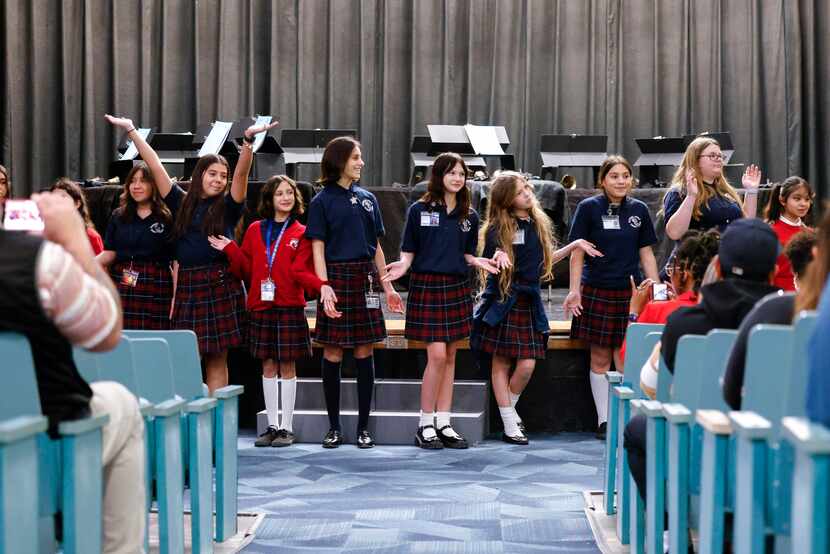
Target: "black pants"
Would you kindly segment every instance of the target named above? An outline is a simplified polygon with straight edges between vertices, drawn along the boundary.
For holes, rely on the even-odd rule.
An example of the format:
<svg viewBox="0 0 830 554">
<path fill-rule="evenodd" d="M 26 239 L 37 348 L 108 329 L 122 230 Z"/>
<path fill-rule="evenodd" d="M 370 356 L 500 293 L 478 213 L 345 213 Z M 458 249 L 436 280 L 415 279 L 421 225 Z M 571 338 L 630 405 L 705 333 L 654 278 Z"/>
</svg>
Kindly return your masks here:
<svg viewBox="0 0 830 554">
<path fill-rule="evenodd" d="M 628 423 L 624 431 L 624 447 L 627 453 L 629 466 L 631 474 L 634 479 L 641 497 L 645 502 L 646 496 L 646 452 L 647 430 L 647 419 L 645 415 L 635 415 Z"/>
</svg>

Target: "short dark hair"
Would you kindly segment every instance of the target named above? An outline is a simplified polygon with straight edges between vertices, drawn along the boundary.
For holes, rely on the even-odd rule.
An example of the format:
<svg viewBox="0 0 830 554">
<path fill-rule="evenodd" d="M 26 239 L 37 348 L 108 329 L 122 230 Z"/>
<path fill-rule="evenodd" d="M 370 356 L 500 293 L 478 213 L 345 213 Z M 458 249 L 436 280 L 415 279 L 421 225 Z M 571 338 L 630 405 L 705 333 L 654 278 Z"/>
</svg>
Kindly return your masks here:
<svg viewBox="0 0 830 554">
<path fill-rule="evenodd" d="M 817 243 L 817 234 L 815 230 L 809 229 L 805 229 L 791 237 L 784 250 L 784 254 L 790 262 L 793 272 L 800 281 L 805 274 L 807 266 L 813 259 L 812 249 Z"/>
<path fill-rule="evenodd" d="M 273 175 L 266 181 L 261 190 L 261 194 L 258 209 L 258 213 L 262 218 L 269 219 L 275 218 L 276 210 L 273 203 L 273 195 L 279 187 L 281 183 L 285 182 L 289 184 L 293 192 L 295 202 L 291 212 L 292 216 L 296 217 L 304 213 L 304 204 L 302 195 L 295 181 L 285 175 Z"/>
<path fill-rule="evenodd" d="M 321 175 L 317 182 L 325 183 L 333 181 L 337 181 L 340 177 L 353 150 L 361 147 L 360 143 L 354 138 L 350 136 L 342 136 L 333 139 L 326 145 L 320 165 L 321 171 Z"/>
</svg>

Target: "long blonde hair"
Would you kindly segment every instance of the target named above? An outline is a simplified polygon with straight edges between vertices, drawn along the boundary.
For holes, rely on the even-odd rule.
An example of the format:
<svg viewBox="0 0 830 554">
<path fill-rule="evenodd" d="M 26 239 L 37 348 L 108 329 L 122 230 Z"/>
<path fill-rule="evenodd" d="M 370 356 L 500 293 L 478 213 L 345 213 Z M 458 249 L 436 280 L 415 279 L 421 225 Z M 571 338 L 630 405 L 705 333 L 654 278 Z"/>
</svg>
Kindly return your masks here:
<svg viewBox="0 0 830 554">
<path fill-rule="evenodd" d="M 699 168 L 699 163 L 703 150 L 712 145 L 721 146 L 715 139 L 708 137 L 697 137 L 689 144 L 679 165 L 672 179 L 672 190 L 678 190 L 684 198 L 686 194 L 685 174 L 687 170 L 692 170 L 699 185 L 699 192 L 693 208 L 693 218 L 700 218 L 702 214 L 702 206 L 707 205 L 710 199 L 716 195 L 732 199 L 739 207 L 743 208 L 743 203 L 734 188 L 730 185 L 723 172 L 715 179 L 713 189 L 705 184 Z"/>
<path fill-rule="evenodd" d="M 497 239 L 497 248 L 506 253 L 511 263 L 515 265 L 513 246 L 513 238 L 518 228 L 516 219 L 512 213 L 512 206 L 521 186 L 528 183 L 520 173 L 506 170 L 493 180 L 488 198 L 488 207 L 486 219 L 480 230 L 479 253 L 483 250 L 488 233 L 494 232 Z M 542 209 L 534 194 L 529 213 L 543 248 L 542 281 L 552 280 L 553 275 L 553 256 L 555 245 L 551 220 Z M 504 299 L 512 286 L 513 267 L 501 269 L 498 276 L 500 296 Z M 482 287 L 486 285 L 487 272 L 479 271 Z"/>
</svg>

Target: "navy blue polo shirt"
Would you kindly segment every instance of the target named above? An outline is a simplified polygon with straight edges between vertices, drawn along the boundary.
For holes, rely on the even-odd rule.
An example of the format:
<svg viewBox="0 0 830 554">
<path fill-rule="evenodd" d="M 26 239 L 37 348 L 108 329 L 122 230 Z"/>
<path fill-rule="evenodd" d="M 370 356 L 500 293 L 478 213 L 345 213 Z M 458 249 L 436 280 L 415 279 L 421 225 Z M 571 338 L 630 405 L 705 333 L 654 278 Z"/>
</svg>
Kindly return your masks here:
<svg viewBox="0 0 830 554">
<path fill-rule="evenodd" d="M 417 201 L 409 207 L 400 251 L 415 254 L 411 270 L 418 273 L 425 273 L 455 275 L 467 275 L 470 269 L 464 258 L 465 254 L 475 255 L 479 225 L 478 213 L 470 209 L 467 217 L 461 218 L 458 206 L 448 214 L 443 203 L 428 203 Z"/>
<path fill-rule="evenodd" d="M 370 192 L 356 184 L 350 185 L 349 189 L 345 189 L 335 182 L 330 182 L 310 201 L 305 236 L 310 239 L 322 240 L 325 244 L 325 258 L 327 262 L 340 262 L 373 259 L 376 251 L 378 239 L 384 235 L 385 231 L 378 202 L 375 196 Z"/>
<path fill-rule="evenodd" d="M 202 222 L 211 204 L 212 199 L 200 199 L 195 209 L 190 223 L 184 235 L 175 240 L 175 256 L 181 267 L 193 267 L 211 264 L 217 261 L 227 260 L 222 252 L 212 248 L 201 228 Z M 230 194 L 226 194 L 222 200 L 225 204 L 223 229 L 225 236 L 230 238 L 234 236 L 234 228 L 242 214 L 244 207 L 244 203 L 237 203 Z M 164 200 L 175 219 L 178 210 L 185 196 L 185 192 L 175 184 Z"/>
<path fill-rule="evenodd" d="M 115 211 L 111 217 L 104 236 L 105 249 L 114 251 L 118 262 L 134 260 L 138 261 L 161 262 L 168 262 L 172 256 L 170 240 L 173 228 L 172 219 L 169 223 L 164 221 L 154 212 L 142 219 L 137 214 L 130 222 L 123 220 L 120 209 Z"/>
<path fill-rule="evenodd" d="M 636 283 L 641 281 L 639 249 L 656 243 L 657 239 L 649 211 L 644 202 L 626 196 L 618 207 L 611 206 L 604 193 L 585 199 L 579 203 L 572 221 L 568 242 L 580 239 L 584 239 L 594 244 L 603 255 L 602 257 L 585 256 L 581 282 L 597 288 L 614 289 L 630 288 L 630 276 L 634 276 Z M 609 215 L 609 209 L 611 216 L 618 216 L 619 229 L 605 229 L 602 217 Z"/>
<path fill-rule="evenodd" d="M 721 233 L 729 223 L 744 216 L 741 207 L 729 197 L 720 196 L 716 194 L 705 204 L 701 206 L 701 216 L 697 218 L 693 216 L 689 225 L 689 229 L 704 231 L 716 227 Z M 679 188 L 674 187 L 667 192 L 662 203 L 666 222 L 676 213 L 685 197 L 681 193 Z"/>
<path fill-rule="evenodd" d="M 513 251 L 514 266 L 513 279 L 524 284 L 539 284 L 544 256 L 541 240 L 531 219 L 517 219 L 517 232 L 512 245 Z M 499 245 L 495 229 L 489 229 L 485 238 L 485 245 L 482 255 L 491 259 Z M 489 275 L 489 278 L 498 279 L 498 275 Z"/>
</svg>

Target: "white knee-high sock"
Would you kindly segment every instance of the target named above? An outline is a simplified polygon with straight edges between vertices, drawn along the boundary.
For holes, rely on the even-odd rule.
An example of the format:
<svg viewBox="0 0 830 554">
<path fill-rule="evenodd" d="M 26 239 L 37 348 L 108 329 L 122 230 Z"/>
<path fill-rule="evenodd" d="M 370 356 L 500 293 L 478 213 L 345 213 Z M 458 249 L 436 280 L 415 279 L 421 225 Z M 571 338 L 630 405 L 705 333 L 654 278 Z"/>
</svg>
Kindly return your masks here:
<svg viewBox="0 0 830 554">
<path fill-rule="evenodd" d="M 434 425 L 435 413 L 433 412 L 427 412 L 421 411 L 420 416 L 419 427 L 434 426 L 432 427 L 424 430 L 423 433 L 424 438 L 430 439 L 436 436 Z"/>
<path fill-rule="evenodd" d="M 296 396 L 297 381 L 296 377 L 289 379 L 282 379 L 281 400 L 282 415 L 281 418 L 281 428 L 293 433 L 293 414 Z"/>
<path fill-rule="evenodd" d="M 604 374 L 600 374 L 590 371 L 589 373 L 590 379 L 590 383 L 593 396 L 598 417 L 598 425 L 607 421 L 608 389 L 608 383 Z"/>
<path fill-rule="evenodd" d="M 509 390 L 509 387 L 508 390 L 509 395 L 510 399 L 511 405 L 514 409 L 521 395 L 521 393 L 516 394 Z"/>
<path fill-rule="evenodd" d="M 507 436 L 515 436 L 519 435 L 520 431 L 517 423 L 518 417 L 515 411 L 512 407 L 501 407 L 500 405 L 499 410 L 500 414 L 503 421 L 504 431 Z"/>
<path fill-rule="evenodd" d="M 263 376 L 262 379 L 263 391 L 267 415 L 268 425 L 277 429 L 279 428 L 278 415 L 278 398 L 277 394 L 278 388 L 277 378 L 267 378 Z"/>
</svg>

